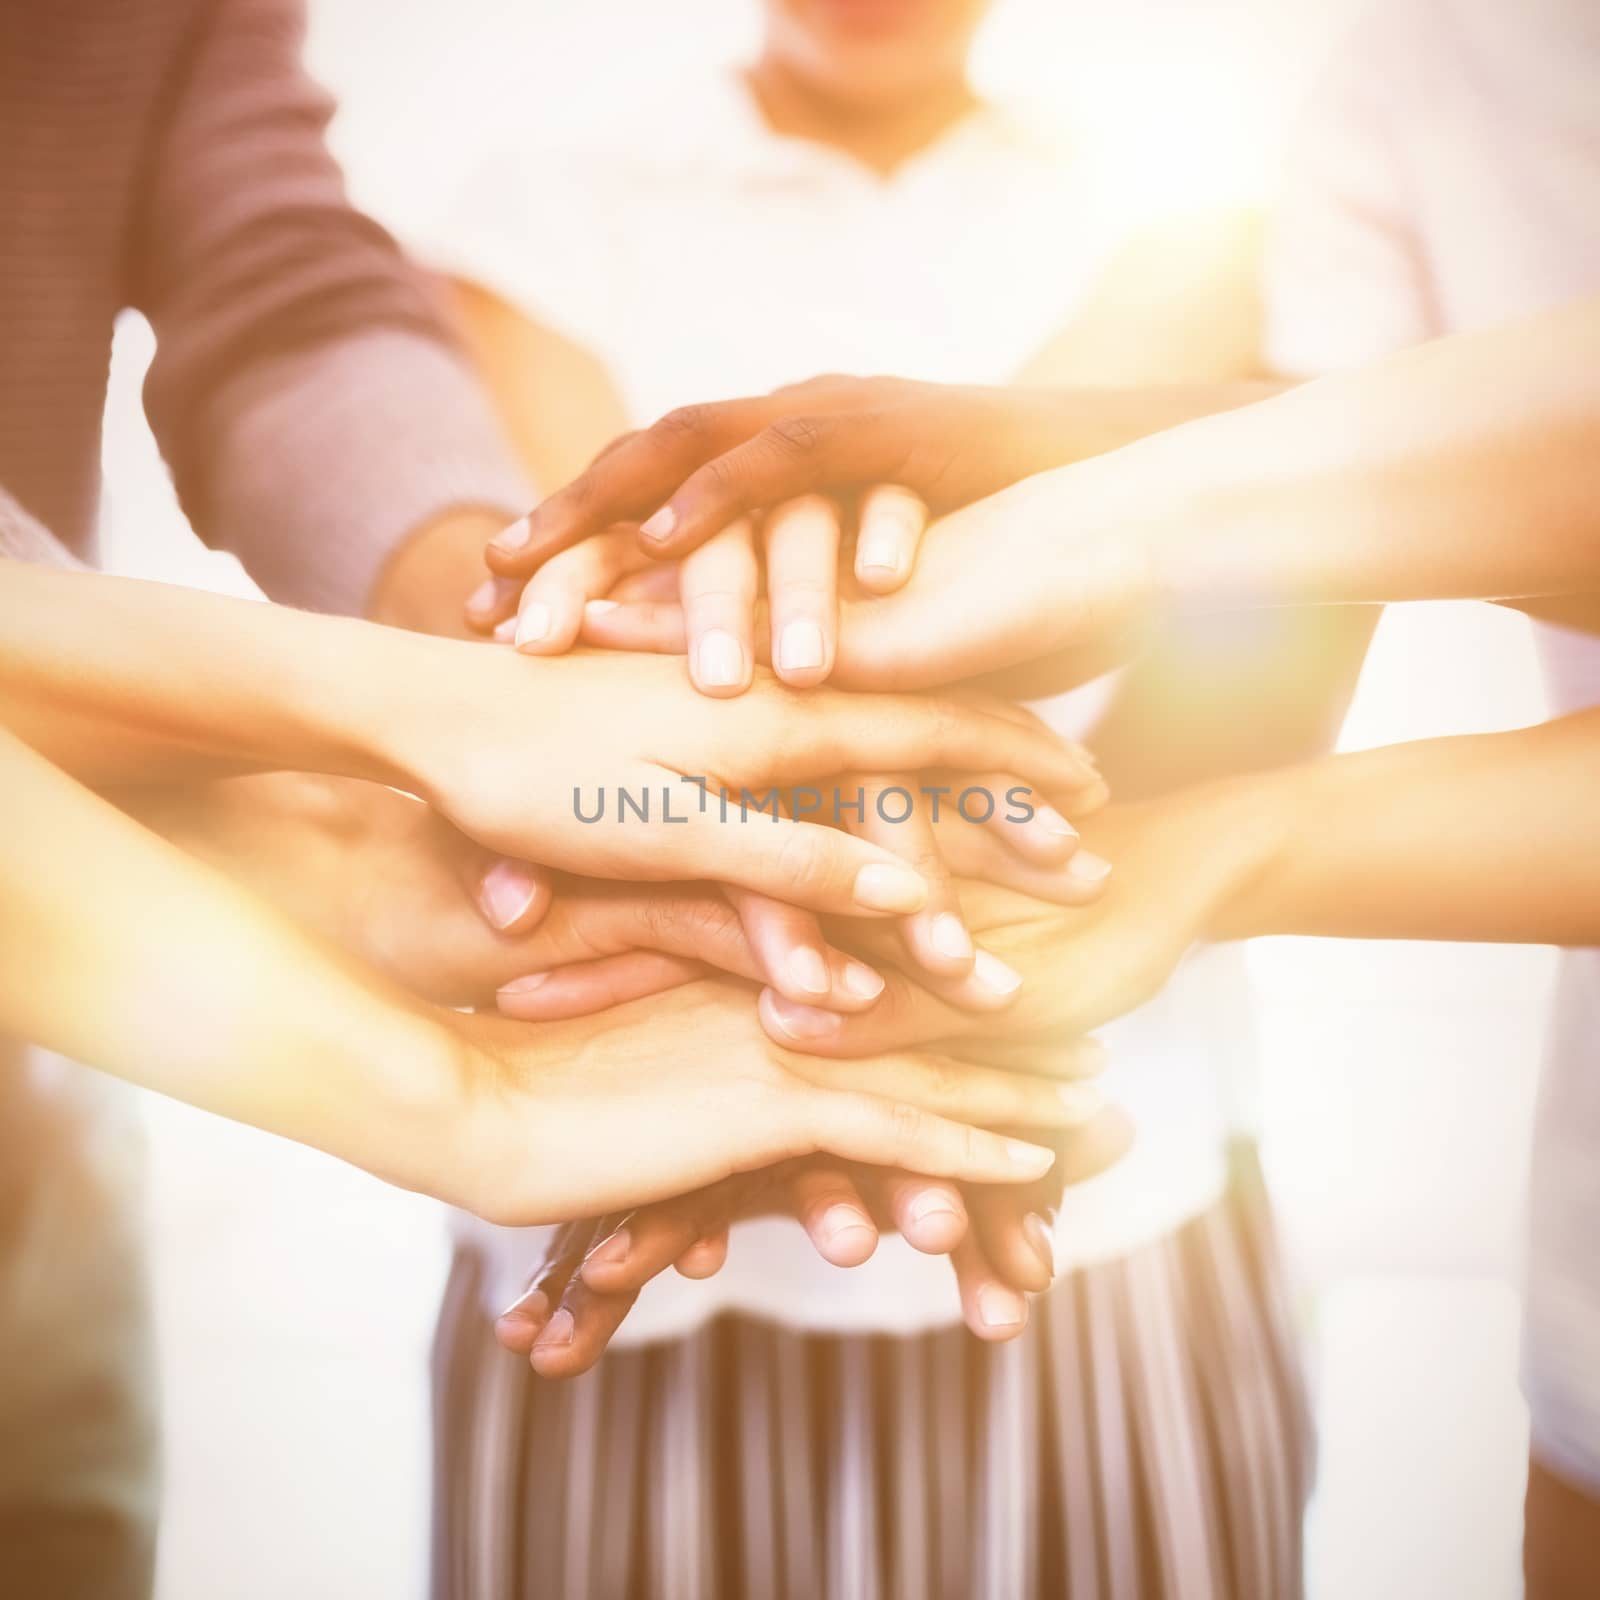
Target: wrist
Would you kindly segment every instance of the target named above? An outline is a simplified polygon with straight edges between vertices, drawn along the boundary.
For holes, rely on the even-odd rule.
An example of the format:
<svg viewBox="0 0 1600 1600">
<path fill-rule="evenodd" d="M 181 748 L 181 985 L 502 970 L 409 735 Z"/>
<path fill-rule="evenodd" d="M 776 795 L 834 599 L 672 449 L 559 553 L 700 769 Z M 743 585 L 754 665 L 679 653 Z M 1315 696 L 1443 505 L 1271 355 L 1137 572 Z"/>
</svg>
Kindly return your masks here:
<svg viewBox="0 0 1600 1600">
<path fill-rule="evenodd" d="M 1228 779 L 1209 786 L 1213 810 L 1209 836 L 1218 840 L 1224 867 L 1204 932 L 1206 937 L 1218 941 L 1245 939 L 1285 931 L 1284 897 L 1287 864 L 1294 860 L 1297 824 L 1306 810 L 1306 768 L 1292 767 Z"/>
<path fill-rule="evenodd" d="M 473 637 L 465 621 L 466 600 L 488 575 L 483 556 L 486 543 L 518 514 L 482 508 L 452 512 L 416 530 L 395 548 L 373 587 L 367 614 L 372 620 L 392 626 L 454 638 Z"/>
<path fill-rule="evenodd" d="M 433 637 L 396 627 L 366 623 L 366 649 L 345 678 L 336 737 L 348 754 L 335 771 L 397 788 L 434 803 L 453 764 L 450 753 L 458 748 L 456 737 L 481 708 L 484 691 L 472 669 L 492 647 Z"/>
<path fill-rule="evenodd" d="M 476 1198 L 477 1154 L 470 1133 L 475 1096 L 470 1091 L 478 1061 L 451 1012 L 397 995 L 396 1003 L 386 1007 L 382 1025 L 370 1028 L 360 1072 L 366 1086 L 355 1099 L 358 1114 L 344 1141 L 330 1152 L 393 1184 L 451 1204 L 472 1206 Z"/>
</svg>

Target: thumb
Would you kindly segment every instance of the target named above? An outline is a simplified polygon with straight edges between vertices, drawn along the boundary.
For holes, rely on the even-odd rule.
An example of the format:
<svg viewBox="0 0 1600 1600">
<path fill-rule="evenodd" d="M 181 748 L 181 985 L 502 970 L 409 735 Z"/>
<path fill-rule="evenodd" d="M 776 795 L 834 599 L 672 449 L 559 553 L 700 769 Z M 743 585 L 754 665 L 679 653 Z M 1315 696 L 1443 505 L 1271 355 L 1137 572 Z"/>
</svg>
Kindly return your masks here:
<svg viewBox="0 0 1600 1600">
<path fill-rule="evenodd" d="M 553 894 L 551 881 L 547 872 L 526 862 L 508 857 L 495 857 L 478 871 L 472 889 L 474 900 L 484 921 L 498 933 L 505 935 L 523 935 L 537 925 L 549 910 Z"/>
</svg>

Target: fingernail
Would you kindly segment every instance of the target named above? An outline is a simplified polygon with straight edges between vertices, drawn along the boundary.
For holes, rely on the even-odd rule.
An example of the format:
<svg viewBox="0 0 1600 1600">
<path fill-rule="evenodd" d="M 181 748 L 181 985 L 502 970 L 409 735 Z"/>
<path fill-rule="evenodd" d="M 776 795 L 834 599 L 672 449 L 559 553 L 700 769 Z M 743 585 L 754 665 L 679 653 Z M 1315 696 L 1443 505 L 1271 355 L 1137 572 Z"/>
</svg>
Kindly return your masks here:
<svg viewBox="0 0 1600 1600">
<path fill-rule="evenodd" d="M 609 1264 L 620 1264 L 625 1262 L 631 1249 L 631 1238 L 627 1229 L 621 1227 L 595 1247 L 585 1261 Z"/>
<path fill-rule="evenodd" d="M 1006 1139 L 1004 1143 L 1007 1156 L 1011 1163 L 1020 1170 L 1032 1173 L 1043 1173 L 1053 1164 L 1055 1157 L 1053 1150 L 1016 1139 Z"/>
<path fill-rule="evenodd" d="M 493 637 L 497 642 L 510 643 L 514 642 L 518 619 L 514 616 L 504 620 L 496 626 L 493 632 Z"/>
<path fill-rule="evenodd" d="M 865 909 L 895 913 L 909 913 L 918 910 L 927 902 L 927 885 L 920 875 L 908 867 L 891 864 L 871 864 L 860 869 L 854 881 L 853 896 L 856 903 Z"/>
<path fill-rule="evenodd" d="M 774 1018 L 781 1030 L 793 1038 L 806 1040 L 822 1038 L 837 1032 L 842 1025 L 842 1019 L 838 1014 L 788 1000 L 770 990 L 771 998 L 770 1004 Z"/>
<path fill-rule="evenodd" d="M 550 634 L 553 619 L 550 606 L 539 602 L 524 603 L 518 617 L 515 633 L 515 644 L 519 648 L 527 644 L 541 641 Z"/>
<path fill-rule="evenodd" d="M 972 957 L 974 953 L 972 940 L 960 918 L 950 913 L 941 913 L 933 918 L 929 932 L 930 942 L 940 954 L 953 959 L 966 959 Z"/>
<path fill-rule="evenodd" d="M 855 1234 L 871 1234 L 875 1237 L 876 1231 L 868 1218 L 853 1206 L 841 1203 L 830 1207 L 823 1215 L 818 1228 L 829 1242 L 838 1243 Z"/>
<path fill-rule="evenodd" d="M 805 620 L 797 620 L 789 623 L 783 630 L 779 641 L 778 666 L 787 671 L 813 669 L 824 665 L 825 651 L 822 631 L 816 623 Z"/>
<path fill-rule="evenodd" d="M 869 539 L 857 547 L 856 567 L 858 572 L 872 572 L 896 576 L 901 570 L 901 548 L 893 538 L 885 539 Z"/>
<path fill-rule="evenodd" d="M 812 947 L 801 947 L 791 952 L 786 963 L 786 971 L 791 983 L 796 988 L 812 994 L 825 994 L 829 987 L 827 967 L 820 952 Z"/>
<path fill-rule="evenodd" d="M 1112 863 L 1088 851 L 1079 849 L 1068 862 L 1066 869 L 1068 877 L 1086 885 L 1097 885 L 1103 882 L 1112 870 Z"/>
<path fill-rule="evenodd" d="M 490 924 L 500 930 L 506 930 L 525 916 L 538 894 L 539 883 L 525 864 L 511 859 L 499 859 L 486 871 L 481 882 L 479 896 L 480 907 Z"/>
<path fill-rule="evenodd" d="M 669 504 L 660 508 L 640 525 L 639 532 L 645 539 L 656 542 L 666 539 L 673 531 L 677 523 L 676 513 Z"/>
<path fill-rule="evenodd" d="M 526 1292 L 500 1312 L 496 1320 L 501 1321 L 511 1318 L 522 1320 L 537 1320 L 544 1316 L 548 1307 L 548 1301 L 543 1291 L 535 1290 Z"/>
<path fill-rule="evenodd" d="M 1036 808 L 1034 819 L 1043 830 L 1053 836 L 1061 838 L 1078 838 L 1077 831 L 1066 818 L 1052 807 L 1046 805 Z"/>
<path fill-rule="evenodd" d="M 852 961 L 846 964 L 842 978 L 844 988 L 854 997 L 862 999 L 873 999 L 882 993 L 885 987 L 885 980 L 879 973 L 861 963 Z"/>
<path fill-rule="evenodd" d="M 1021 975 L 989 951 L 979 948 L 975 955 L 973 975 L 979 985 L 994 995 L 1005 996 L 1015 993 L 1023 981 Z"/>
<path fill-rule="evenodd" d="M 491 543 L 496 549 L 506 553 L 513 553 L 523 548 L 531 539 L 531 526 L 529 518 L 525 516 L 514 522 L 493 537 Z"/>
<path fill-rule="evenodd" d="M 725 630 L 711 629 L 701 637 L 697 650 L 697 677 L 704 687 L 727 687 L 739 684 L 744 677 L 744 657 L 742 647 L 737 639 Z"/>
<path fill-rule="evenodd" d="M 1023 1220 L 1023 1230 L 1031 1246 L 1048 1274 L 1053 1278 L 1055 1273 L 1053 1246 L 1049 1229 L 1043 1217 L 1036 1213 L 1029 1213 Z"/>
<path fill-rule="evenodd" d="M 504 995 L 522 995 L 536 990 L 548 981 L 549 973 L 541 972 L 527 975 L 511 980 L 499 987 L 498 993 Z"/>
<path fill-rule="evenodd" d="M 575 1324 L 571 1311 L 563 1307 L 555 1312 L 535 1343 L 534 1349 L 570 1346 L 573 1341 L 575 1330 Z"/>
<path fill-rule="evenodd" d="M 584 604 L 585 616 L 594 617 L 602 616 L 618 609 L 618 602 L 608 599 L 591 599 Z"/>
<path fill-rule="evenodd" d="M 468 609 L 475 612 L 482 612 L 492 607 L 497 597 L 499 590 L 496 580 L 492 578 L 483 582 L 470 596 L 467 603 Z"/>
<path fill-rule="evenodd" d="M 1092 1119 L 1104 1106 L 1104 1094 L 1096 1085 L 1085 1083 L 1058 1084 L 1058 1095 L 1064 1109 L 1073 1121 L 1086 1122 Z"/>
<path fill-rule="evenodd" d="M 980 1320 L 987 1328 L 998 1329 L 1022 1326 L 1026 1318 L 1026 1303 L 1021 1295 L 1001 1285 L 985 1283 L 977 1292 L 976 1297 Z"/>
<path fill-rule="evenodd" d="M 907 1213 L 910 1220 L 916 1223 L 924 1222 L 937 1215 L 947 1215 L 959 1217 L 960 1213 L 948 1194 L 938 1190 L 929 1190 L 921 1193 L 911 1202 Z"/>
</svg>

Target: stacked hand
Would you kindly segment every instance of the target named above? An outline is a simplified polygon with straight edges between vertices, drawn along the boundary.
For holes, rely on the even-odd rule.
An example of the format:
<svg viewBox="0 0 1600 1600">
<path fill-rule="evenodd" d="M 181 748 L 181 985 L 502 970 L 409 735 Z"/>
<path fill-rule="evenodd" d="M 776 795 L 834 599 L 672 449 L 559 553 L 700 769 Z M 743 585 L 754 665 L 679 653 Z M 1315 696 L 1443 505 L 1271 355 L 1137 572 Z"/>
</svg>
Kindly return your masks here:
<svg viewBox="0 0 1600 1600">
<path fill-rule="evenodd" d="M 1003 931 L 1098 899 L 1110 864 L 1080 844 L 1074 824 L 1107 799 L 1092 762 L 1021 710 L 964 691 L 935 698 L 817 688 L 822 678 L 926 684 L 995 664 L 994 632 L 1021 631 L 1052 610 L 1033 561 L 974 556 L 994 539 L 959 525 L 1001 504 L 988 500 L 933 530 L 908 590 L 926 505 L 958 506 L 1058 456 L 1044 402 L 1032 441 L 1014 431 L 1016 402 L 895 386 L 902 434 L 923 436 L 931 406 L 967 464 L 942 478 L 870 451 L 846 472 L 838 440 L 867 438 L 850 423 L 824 453 L 834 499 L 674 499 L 674 512 L 644 520 L 688 552 L 679 568 L 656 566 L 611 513 L 532 578 L 515 633 L 522 653 L 440 646 L 416 693 L 419 644 L 394 663 L 414 689 L 394 717 L 355 716 L 359 744 L 330 767 L 405 786 L 428 806 L 386 793 L 348 866 L 368 888 L 331 930 L 419 993 L 454 1004 L 495 1002 L 503 1016 L 450 1022 L 468 1103 L 457 1119 L 474 1164 L 468 1205 L 506 1221 L 585 1209 L 660 1200 L 629 1227 L 638 1247 L 620 1263 L 614 1239 L 580 1281 L 605 1294 L 608 1265 L 636 1274 L 678 1257 L 693 1271 L 714 1265 L 727 1218 L 782 1200 L 830 1258 L 848 1264 L 891 1222 L 920 1247 L 952 1252 L 970 1321 L 990 1338 L 1021 1326 L 1020 1289 L 1049 1281 L 1046 1197 L 929 1184 L 929 1174 L 1013 1187 L 1045 1158 L 972 1128 L 1078 1127 L 1097 1113 L 1097 1096 L 1051 1076 L 1079 1077 L 1099 1064 L 1093 1044 L 1063 1042 L 1049 1057 L 1004 1050 L 1037 1022 L 973 1029 L 973 1017 L 1030 1016 L 1027 972 L 973 938 L 974 879 L 1028 897 L 984 925 Z M 1121 1121 L 1106 1116 L 1065 1151 L 1061 1182 L 1099 1170 L 1126 1141 Z M 651 652 L 565 653 L 582 625 L 626 643 L 681 648 L 693 631 L 690 679 Z M 758 668 L 754 633 L 759 541 L 771 604 L 772 676 Z M 857 532 L 856 582 L 836 631 L 834 589 L 840 538 Z M 591 1160 L 598 1106 L 618 1160 Z M 941 1039 L 937 1055 L 906 1053 L 898 1034 Z M 611 610 L 583 605 L 622 580 L 632 586 Z M 768 812 L 745 808 L 769 789 L 784 791 Z M 747 451 L 729 483 L 764 459 Z M 1008 531 L 1032 520 L 1001 507 Z"/>
<path fill-rule="evenodd" d="M 797 687 L 832 679 L 857 688 L 917 687 L 954 681 L 1072 649 L 1063 671 L 1081 682 L 1126 652 L 1152 598 L 1154 566 L 1138 516 L 1121 516 L 1106 475 L 1090 470 L 1026 481 L 1120 441 L 1117 425 L 1094 421 L 1092 395 L 948 387 L 890 379 L 825 378 L 755 399 L 687 408 L 613 444 L 579 477 L 489 544 L 487 559 L 498 575 L 473 596 L 468 619 L 533 654 L 560 653 L 579 640 L 608 647 L 687 654 L 692 681 L 707 695 L 740 694 L 758 659 Z M 946 519 L 924 533 L 930 510 Z"/>
<path fill-rule="evenodd" d="M 672 1264 L 691 1277 L 717 1270 L 726 1251 L 726 1224 L 735 1217 L 781 1206 L 792 1209 L 825 1257 L 846 1267 L 870 1256 L 880 1225 L 894 1224 L 916 1248 L 951 1255 L 967 1323 L 981 1338 L 1011 1338 L 1027 1320 L 1022 1291 L 1038 1291 L 1049 1282 L 1048 1214 L 1063 1186 L 1095 1175 L 1122 1154 L 1132 1134 L 1120 1112 L 1098 1108 L 1093 1086 L 1079 1080 L 1100 1065 L 1089 1031 L 1135 1007 L 1162 986 L 1190 944 L 1225 922 L 1226 906 L 1249 886 L 1260 838 L 1239 825 L 1236 791 L 1222 787 L 1147 806 L 1112 808 L 1084 829 L 1088 839 L 1118 858 L 1118 892 L 1086 908 L 1065 909 L 982 883 L 958 886 L 970 925 L 1022 980 L 1011 1006 L 982 1016 L 965 1008 L 965 986 L 894 966 L 892 949 L 873 930 L 847 929 L 841 939 L 879 960 L 888 985 L 871 1009 L 849 1016 L 792 1003 L 770 988 L 761 997 L 761 1018 L 770 1036 L 794 1049 L 845 1060 L 869 1051 L 923 1046 L 959 1059 L 1051 1074 L 1079 1102 L 1083 1121 L 1059 1142 L 1057 1164 L 1041 1184 L 1001 1189 L 953 1185 L 814 1162 L 616 1217 L 576 1225 L 552 1242 L 524 1297 L 500 1320 L 499 1337 L 548 1376 L 568 1376 L 593 1364 L 647 1280 Z"/>
<path fill-rule="evenodd" d="M 1005 609 L 951 603 L 972 584 L 973 547 L 987 529 L 935 528 L 917 585 L 898 594 L 911 575 L 929 507 L 956 508 L 1072 455 L 1055 399 L 880 381 L 824 380 L 766 399 L 680 413 L 611 447 L 584 476 L 494 543 L 489 561 L 501 575 L 474 598 L 471 616 L 528 655 L 559 656 L 578 640 L 648 652 L 688 652 L 690 681 L 707 697 L 770 698 L 785 692 L 755 664 L 765 657 L 790 688 L 811 688 L 832 674 L 847 683 L 944 681 L 995 664 L 988 631 L 963 640 L 958 619 Z M 834 781 L 865 801 L 841 831 L 911 863 L 926 889 L 919 902 L 871 908 L 901 912 L 898 936 L 871 942 L 871 965 L 840 952 L 867 949 L 860 927 L 822 929 L 814 912 L 836 909 L 772 879 L 724 888 L 712 902 L 724 928 L 734 917 L 765 980 L 761 1017 L 775 1040 L 807 1052 L 866 1018 L 890 1034 L 917 1010 L 908 994 L 969 1019 L 1013 1008 L 1025 976 L 971 935 L 956 878 L 983 879 L 1035 897 L 1022 905 L 1087 904 L 1102 892 L 1110 863 L 1084 849 L 1063 813 L 1036 796 L 1020 817 L 1000 797 L 1031 792 L 1000 765 L 980 777 L 892 775 L 918 765 L 882 742 L 868 771 Z M 543 1332 L 541 1370 L 572 1371 L 592 1360 L 644 1279 L 674 1259 L 692 1274 L 716 1268 L 731 1218 L 781 1203 L 795 1212 L 823 1254 L 845 1266 L 865 1258 L 879 1222 L 897 1224 L 918 1247 L 952 1253 L 970 1322 L 989 1338 L 1016 1332 L 1025 1316 L 1015 1288 L 1040 1289 L 1050 1276 L 1048 1236 L 1034 1196 L 962 1193 L 909 1175 L 809 1161 L 757 1173 L 650 1208 L 630 1222 L 626 1263 L 615 1235 L 578 1275 L 578 1247 L 596 1243 L 605 1219 L 572 1225 L 557 1242 L 524 1307 L 506 1326 L 511 1343 L 527 1348 L 564 1293 L 579 1298 Z M 501 1009 L 526 1019 L 555 1017 L 598 997 L 579 971 L 535 973 L 501 993 Z M 683 954 L 604 955 L 599 968 L 638 974 L 614 989 L 626 998 L 688 976 Z M 1061 1162 L 1062 1182 L 1093 1173 L 1120 1153 L 1127 1131 L 1107 1113 Z M 1104 804 L 1105 789 L 1087 761 L 1052 791 L 1076 820 Z M 1035 597 L 1030 573 L 981 559 L 1012 604 Z M 1099 1060 L 1092 1045 L 1064 1045 L 1052 1068 L 1082 1073 Z M 853 533 L 856 552 L 841 617 L 836 608 L 840 543 Z M 711 740 L 733 730 L 729 708 L 690 723 Z M 1048 739 L 1027 715 L 986 702 L 981 711 Z M 864 701 L 812 695 L 807 703 L 835 718 Z M 454 813 L 476 837 L 498 843 L 498 832 L 459 808 Z M 1095 1098 L 1076 1088 L 1064 1098 L 1081 1120 L 1093 1114 Z M 584 868 L 614 874 L 623 864 L 595 857 Z M 758 594 L 764 577 L 770 615 L 761 617 Z"/>
</svg>

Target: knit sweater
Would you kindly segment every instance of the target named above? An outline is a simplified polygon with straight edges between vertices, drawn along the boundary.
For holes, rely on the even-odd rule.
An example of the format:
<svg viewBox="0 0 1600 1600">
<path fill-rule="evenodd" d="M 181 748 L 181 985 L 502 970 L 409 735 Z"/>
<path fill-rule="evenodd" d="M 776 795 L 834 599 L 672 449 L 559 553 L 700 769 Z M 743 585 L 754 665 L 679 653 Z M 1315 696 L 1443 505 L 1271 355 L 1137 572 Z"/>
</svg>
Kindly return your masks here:
<svg viewBox="0 0 1600 1600">
<path fill-rule="evenodd" d="M 303 0 L 7 0 L 0 8 L 0 553 L 38 560 L 92 559 L 108 352 L 118 312 L 135 307 L 153 323 L 159 347 L 145 391 L 146 408 L 187 515 L 206 542 L 234 551 L 269 594 L 296 604 L 358 613 L 388 552 L 410 532 L 451 509 L 523 510 L 528 495 L 484 398 L 452 343 L 430 290 L 381 228 L 352 208 L 323 136 L 333 105 L 302 71 Z"/>
</svg>

